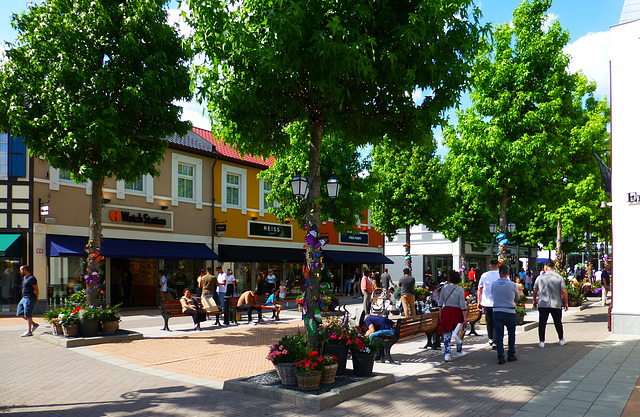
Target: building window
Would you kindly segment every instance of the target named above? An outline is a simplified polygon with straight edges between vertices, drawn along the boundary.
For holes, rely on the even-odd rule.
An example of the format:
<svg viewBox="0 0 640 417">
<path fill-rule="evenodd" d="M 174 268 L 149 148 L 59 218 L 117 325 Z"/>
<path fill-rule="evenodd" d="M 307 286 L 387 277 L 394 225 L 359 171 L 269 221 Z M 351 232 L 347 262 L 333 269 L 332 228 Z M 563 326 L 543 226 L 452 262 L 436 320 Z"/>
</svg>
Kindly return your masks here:
<svg viewBox="0 0 640 417">
<path fill-rule="evenodd" d="M 62 180 L 72 181 L 71 174 L 71 172 L 70 171 L 62 170 L 61 168 L 59 175 L 59 179 Z"/>
<path fill-rule="evenodd" d="M 145 175 L 141 175 L 133 182 L 125 182 L 124 186 L 125 190 L 129 191 L 140 192 L 144 192 Z"/>
<path fill-rule="evenodd" d="M 0 178 L 6 179 L 8 176 L 8 166 L 9 144 L 9 135 L 6 133 L 0 133 Z"/>
<path fill-rule="evenodd" d="M 226 189 L 227 199 L 226 201 L 228 206 L 236 207 L 240 207 L 240 176 L 235 174 L 227 173 L 226 178 Z"/>
<path fill-rule="evenodd" d="M 194 198 L 195 167 L 193 165 L 178 163 L 178 197 L 184 199 L 193 200 Z"/>
</svg>

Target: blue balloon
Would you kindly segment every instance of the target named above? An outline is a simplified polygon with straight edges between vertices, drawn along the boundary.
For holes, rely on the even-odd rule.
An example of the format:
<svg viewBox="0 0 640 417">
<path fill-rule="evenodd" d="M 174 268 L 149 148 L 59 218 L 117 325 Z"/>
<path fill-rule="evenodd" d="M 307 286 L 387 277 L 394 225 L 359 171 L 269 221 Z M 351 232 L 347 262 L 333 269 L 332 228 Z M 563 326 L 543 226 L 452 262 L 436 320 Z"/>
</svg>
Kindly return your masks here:
<svg viewBox="0 0 640 417">
<path fill-rule="evenodd" d="M 501 245 L 506 245 L 508 243 L 508 239 L 506 238 L 499 241 L 500 246 Z"/>
<path fill-rule="evenodd" d="M 505 234 L 501 232 L 502 233 L 500 233 L 496 236 L 496 240 L 499 240 L 504 238 L 505 236 Z"/>
</svg>

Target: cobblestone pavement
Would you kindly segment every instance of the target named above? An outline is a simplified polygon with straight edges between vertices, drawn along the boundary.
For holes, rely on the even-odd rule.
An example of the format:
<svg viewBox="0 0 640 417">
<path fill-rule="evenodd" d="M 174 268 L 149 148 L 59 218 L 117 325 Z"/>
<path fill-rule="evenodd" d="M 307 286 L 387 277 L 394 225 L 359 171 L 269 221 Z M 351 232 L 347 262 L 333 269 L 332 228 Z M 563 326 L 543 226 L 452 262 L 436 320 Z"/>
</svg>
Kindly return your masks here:
<svg viewBox="0 0 640 417">
<path fill-rule="evenodd" d="M 98 345 L 87 348 L 65 349 L 34 338 L 21 338 L 25 321 L 0 318 L 0 360 L 3 377 L 0 383 L 0 413 L 13 416 L 140 416 L 249 415 L 256 416 L 279 415 L 317 415 L 292 405 L 220 390 L 221 381 L 273 369 L 265 358 L 268 345 L 286 333 L 298 331 L 299 319 L 254 326 L 233 326 L 209 332 L 187 332 L 190 322 L 172 319 L 173 333 L 158 332 L 162 320 L 158 315 L 147 318 L 135 318 L 136 327 L 154 326 L 153 337 L 127 343 Z M 404 363 L 396 369 L 410 369 L 418 363 L 431 365 L 419 373 L 407 376 L 394 384 L 346 402 L 317 414 L 328 416 L 412 415 L 421 416 L 512 416 L 610 335 L 606 328 L 606 310 L 602 307 L 593 307 L 565 317 L 565 335 L 570 342 L 560 348 L 552 324 L 547 327 L 547 345 L 543 350 L 537 347 L 537 330 L 517 334 L 517 362 L 497 365 L 495 352 L 485 344 L 486 337 L 465 338 L 466 349 L 470 353 L 449 363 L 442 363 L 442 352 L 405 349 L 412 344 L 424 344 L 424 340 L 408 342 L 394 357 Z M 12 320 L 9 326 L 3 320 Z M 128 327 L 132 320 L 125 320 Z"/>
</svg>

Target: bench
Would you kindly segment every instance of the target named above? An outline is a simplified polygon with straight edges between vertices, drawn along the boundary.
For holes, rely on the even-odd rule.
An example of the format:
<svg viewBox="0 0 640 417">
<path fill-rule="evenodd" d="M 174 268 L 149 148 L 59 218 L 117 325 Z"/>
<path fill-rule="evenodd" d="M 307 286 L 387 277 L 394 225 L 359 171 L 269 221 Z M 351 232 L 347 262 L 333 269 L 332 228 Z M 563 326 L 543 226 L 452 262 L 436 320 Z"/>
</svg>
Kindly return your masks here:
<svg viewBox="0 0 640 417">
<path fill-rule="evenodd" d="M 238 296 L 233 296 L 228 300 L 229 304 L 229 319 L 236 324 L 238 324 L 238 315 L 242 316 L 241 315 L 245 310 L 239 310 L 237 306 L 238 301 L 240 297 Z M 273 312 L 272 318 L 276 317 L 277 308 L 274 306 L 267 306 L 263 305 L 266 300 L 266 296 L 257 296 L 257 302 L 261 305 L 262 311 L 267 310 L 272 310 Z"/>
<path fill-rule="evenodd" d="M 394 335 L 381 337 L 380 341 L 383 347 L 381 354 L 381 361 L 383 362 L 388 359 L 390 363 L 397 364 L 393 359 L 390 352 L 391 347 L 400 340 L 406 338 L 416 335 L 420 333 L 425 333 L 428 339 L 427 344 L 424 348 L 430 347 L 433 349 L 440 349 L 440 341 L 437 335 L 437 331 L 439 315 L 438 311 L 410 317 L 402 318 L 396 320 L 395 330 Z"/>
<path fill-rule="evenodd" d="M 472 335 L 479 336 L 475 330 L 475 325 L 480 319 L 482 315 L 482 311 L 478 309 L 478 305 L 476 301 L 472 304 L 467 304 L 467 320 L 471 327 L 470 332 L 469 330 L 468 336 Z"/>
<path fill-rule="evenodd" d="M 164 320 L 164 326 L 162 330 L 170 331 L 168 323 L 170 318 L 173 317 L 191 316 L 182 312 L 182 306 L 180 300 L 170 299 L 162 300 L 162 304 L 160 307 L 162 316 Z M 212 315 L 216 315 L 216 324 L 219 325 L 221 324 L 219 318 L 223 311 L 219 311 L 214 313 L 207 313 L 208 316 Z"/>
</svg>

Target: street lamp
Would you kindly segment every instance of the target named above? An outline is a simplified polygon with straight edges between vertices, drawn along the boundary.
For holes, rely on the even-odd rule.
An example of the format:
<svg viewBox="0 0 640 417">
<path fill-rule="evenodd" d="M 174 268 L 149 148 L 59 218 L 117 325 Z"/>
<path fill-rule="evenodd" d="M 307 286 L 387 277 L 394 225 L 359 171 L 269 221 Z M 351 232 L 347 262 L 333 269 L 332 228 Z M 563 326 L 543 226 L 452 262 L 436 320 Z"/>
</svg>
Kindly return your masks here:
<svg viewBox="0 0 640 417">
<path fill-rule="evenodd" d="M 299 170 L 296 175 L 290 181 L 290 183 L 294 196 L 301 198 L 305 198 L 308 194 L 308 186 L 309 184 L 307 178 L 301 176 L 301 172 Z"/>
<path fill-rule="evenodd" d="M 495 234 L 497 230 L 497 225 L 493 223 L 489 225 L 489 229 L 491 234 Z"/>
<path fill-rule="evenodd" d="M 507 228 L 508 232 L 511 233 L 515 232 L 516 228 L 516 224 L 512 222 L 510 223 L 508 223 Z"/>
<path fill-rule="evenodd" d="M 339 193 L 340 185 L 339 181 L 335 178 L 334 174 L 332 173 L 326 184 L 327 186 L 327 191 L 329 198 L 333 200 L 336 199 Z"/>
</svg>

